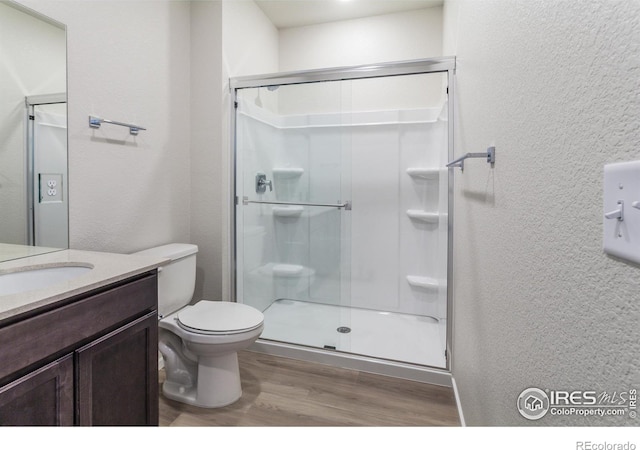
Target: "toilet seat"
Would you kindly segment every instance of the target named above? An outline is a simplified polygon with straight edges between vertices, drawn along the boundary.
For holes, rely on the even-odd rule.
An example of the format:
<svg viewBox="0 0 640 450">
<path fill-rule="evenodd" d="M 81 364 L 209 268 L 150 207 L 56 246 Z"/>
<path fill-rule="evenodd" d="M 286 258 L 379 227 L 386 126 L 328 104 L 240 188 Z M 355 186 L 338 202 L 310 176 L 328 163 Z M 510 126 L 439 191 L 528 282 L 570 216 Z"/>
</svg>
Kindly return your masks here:
<svg viewBox="0 0 640 450">
<path fill-rule="evenodd" d="M 263 325 L 264 317 L 262 313 L 253 307 L 239 303 L 220 301 L 201 300 L 194 305 L 185 307 L 177 313 L 177 323 L 180 328 L 193 333 L 211 335 L 226 335 L 243 333 L 257 329 Z"/>
</svg>

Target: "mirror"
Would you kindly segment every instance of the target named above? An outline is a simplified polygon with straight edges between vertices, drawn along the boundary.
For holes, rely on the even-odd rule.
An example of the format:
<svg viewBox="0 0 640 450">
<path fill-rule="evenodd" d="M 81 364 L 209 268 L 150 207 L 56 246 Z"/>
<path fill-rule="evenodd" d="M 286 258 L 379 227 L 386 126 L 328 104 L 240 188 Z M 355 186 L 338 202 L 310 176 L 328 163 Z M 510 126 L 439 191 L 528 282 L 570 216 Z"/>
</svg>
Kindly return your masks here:
<svg viewBox="0 0 640 450">
<path fill-rule="evenodd" d="M 1 0 L 0 5 L 0 261 L 68 248 L 67 106 L 66 95 L 66 26 L 11 1 Z"/>
</svg>

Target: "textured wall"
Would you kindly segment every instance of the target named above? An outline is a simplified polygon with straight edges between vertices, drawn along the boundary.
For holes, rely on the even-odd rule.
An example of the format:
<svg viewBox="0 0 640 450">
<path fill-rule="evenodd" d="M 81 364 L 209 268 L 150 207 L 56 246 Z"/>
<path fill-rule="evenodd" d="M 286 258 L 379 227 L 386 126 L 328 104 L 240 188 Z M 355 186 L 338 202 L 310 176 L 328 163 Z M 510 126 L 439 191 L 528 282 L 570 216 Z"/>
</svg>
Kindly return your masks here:
<svg viewBox="0 0 640 450">
<path fill-rule="evenodd" d="M 225 149 L 221 141 L 226 132 L 222 122 L 224 111 L 220 106 L 223 100 L 223 91 L 220 87 L 223 81 L 220 63 L 222 56 L 222 6 L 220 1 L 193 1 L 191 5 L 190 37 L 191 41 L 190 75 L 191 151 L 190 184 L 191 204 L 190 202 L 191 243 L 198 245 L 196 286 L 194 299 L 221 300 L 224 235 L 222 231 L 225 203 L 225 183 L 222 159 Z"/>
<path fill-rule="evenodd" d="M 481 160 L 470 160 L 463 174 L 455 170 L 454 350 L 453 369 L 468 425 L 639 425 L 628 418 L 547 417 L 532 423 L 519 416 L 515 404 L 520 391 L 531 386 L 553 389 L 621 391 L 640 386 L 640 267 L 606 256 L 602 250 L 602 188 L 603 164 L 640 159 L 640 0 L 592 0 L 586 1 L 464 0 L 445 3 L 444 52 L 458 54 L 456 154 L 481 151 L 495 143 L 498 160 L 493 170 Z"/>
<path fill-rule="evenodd" d="M 69 134 L 69 156 L 70 246 L 79 249 L 128 253 L 155 245 L 189 239 L 190 158 L 189 87 L 189 2 L 151 1 L 116 2 L 104 0 L 88 1 L 72 0 L 23 0 L 24 4 L 67 25 Z M 135 123 L 147 128 L 134 138 L 126 128 L 105 125 L 99 130 L 89 129 L 87 117 L 91 114 L 114 120 Z"/>
</svg>

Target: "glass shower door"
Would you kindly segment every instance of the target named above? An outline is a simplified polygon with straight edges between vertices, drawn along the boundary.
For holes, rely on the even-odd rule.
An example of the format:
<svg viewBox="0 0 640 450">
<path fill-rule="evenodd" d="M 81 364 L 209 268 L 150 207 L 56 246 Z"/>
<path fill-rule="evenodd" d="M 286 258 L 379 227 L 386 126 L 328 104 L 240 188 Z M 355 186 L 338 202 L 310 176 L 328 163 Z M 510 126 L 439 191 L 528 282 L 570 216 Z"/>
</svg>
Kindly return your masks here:
<svg viewBox="0 0 640 450">
<path fill-rule="evenodd" d="M 344 88 L 338 83 L 318 83 L 313 85 L 284 85 L 276 89 L 260 88 L 242 89 L 239 94 L 236 120 L 237 136 L 236 187 L 239 200 L 236 213 L 237 236 L 238 274 L 237 291 L 238 299 L 263 311 L 265 315 L 265 329 L 261 338 L 320 348 L 334 349 L 344 347 L 349 323 L 349 304 L 348 281 L 350 268 L 348 244 L 350 231 L 350 155 L 349 142 L 337 126 L 343 117 L 338 113 L 324 119 L 326 123 L 309 124 L 309 111 L 298 111 L 305 96 L 312 95 L 332 104 L 329 109 L 340 112 Z"/>
<path fill-rule="evenodd" d="M 236 215 L 237 299 L 265 312 L 265 328 L 261 339 L 335 350 L 344 353 L 445 369 L 448 325 L 449 180 L 446 165 L 449 155 L 448 73 L 442 72 L 419 73 L 237 89 L 236 122 L 236 189 L 238 198 Z"/>
</svg>

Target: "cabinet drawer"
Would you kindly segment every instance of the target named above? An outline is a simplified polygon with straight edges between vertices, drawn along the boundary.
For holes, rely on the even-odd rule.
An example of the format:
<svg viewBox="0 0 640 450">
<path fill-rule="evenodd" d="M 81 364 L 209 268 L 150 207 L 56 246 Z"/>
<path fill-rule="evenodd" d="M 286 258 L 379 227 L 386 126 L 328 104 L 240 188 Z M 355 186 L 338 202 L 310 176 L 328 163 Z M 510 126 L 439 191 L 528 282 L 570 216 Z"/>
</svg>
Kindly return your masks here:
<svg viewBox="0 0 640 450">
<path fill-rule="evenodd" d="M 155 272 L 142 278 L 106 291 L 79 296 L 77 300 L 64 306 L 18 322 L 0 329 L 0 341 L 2 348 L 0 355 L 0 379 L 46 358 L 51 357 L 62 351 L 67 351 L 84 343 L 90 338 L 107 330 L 112 329 L 128 320 L 145 314 L 157 308 L 157 277 Z"/>
</svg>

